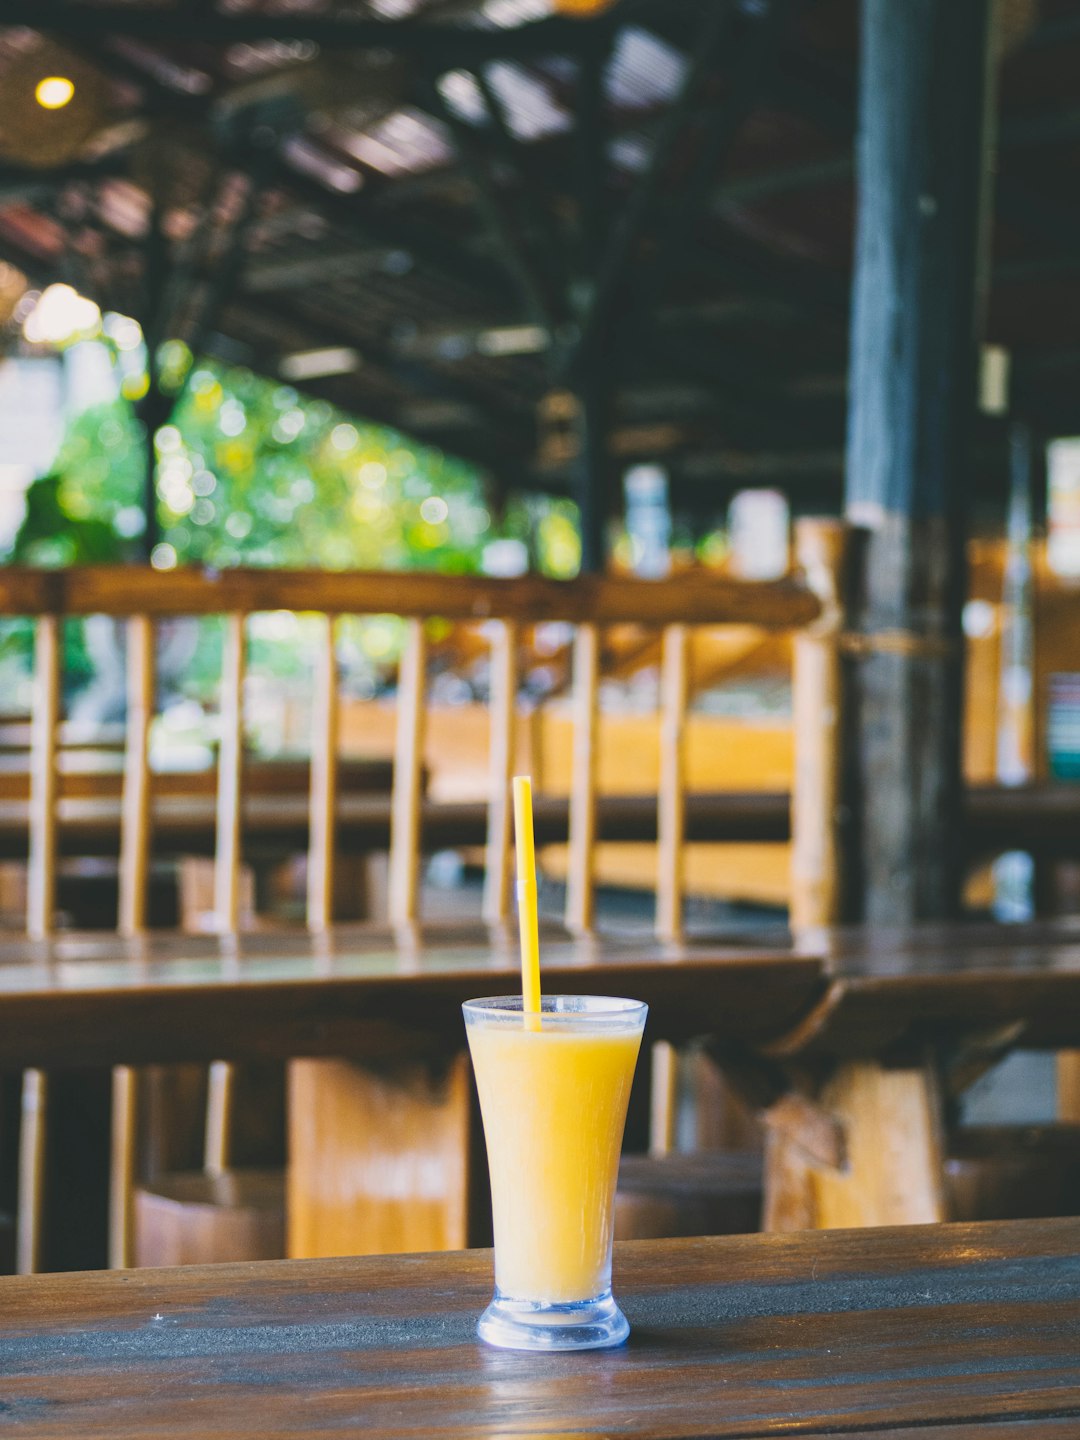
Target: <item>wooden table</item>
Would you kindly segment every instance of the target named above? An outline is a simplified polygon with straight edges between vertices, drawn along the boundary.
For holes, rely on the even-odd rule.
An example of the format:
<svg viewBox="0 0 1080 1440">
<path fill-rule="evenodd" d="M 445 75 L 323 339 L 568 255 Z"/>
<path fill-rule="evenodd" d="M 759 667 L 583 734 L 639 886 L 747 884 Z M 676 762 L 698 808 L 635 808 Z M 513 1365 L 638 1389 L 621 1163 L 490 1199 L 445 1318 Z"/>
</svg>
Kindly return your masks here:
<svg viewBox="0 0 1080 1440">
<path fill-rule="evenodd" d="M 488 1253 L 278 1263 L 0 1280 L 0 1421 L 28 1440 L 38 1437 L 276 1437 L 361 1434 L 374 1440 L 410 1437 L 634 1436 L 642 1440 L 844 1435 L 855 1440 L 1072 1440 L 1080 1430 L 1080 1220 L 635 1243 L 616 1248 L 615 1289 L 634 1328 L 625 1349 L 576 1355 L 532 1356 L 488 1350 L 474 1339 L 473 1326 L 491 1291 Z"/>
<path fill-rule="evenodd" d="M 174 935 L 125 940 L 112 935 L 59 935 L 44 942 L 0 942 L 0 1067 L 50 1069 L 123 1063 L 345 1056 L 370 1060 L 445 1056 L 460 1049 L 464 1036 L 460 1005 L 465 999 L 520 990 L 517 933 L 467 924 L 446 924 L 394 930 L 375 926 L 340 926 L 322 937 L 296 931 L 223 937 Z M 572 940 L 553 930 L 544 939 L 544 989 L 631 995 L 650 1004 L 648 1038 L 681 1040 L 706 1033 L 757 1044 L 784 1034 L 824 991 L 821 959 L 777 945 L 665 944 L 635 937 Z"/>
<path fill-rule="evenodd" d="M 944 1175 L 946 1102 L 1015 1047 L 1058 1049 L 1080 1044 L 1080 924 L 1054 922 L 1029 925 L 925 924 L 890 931 L 866 927 L 824 929 L 803 935 L 799 946 L 825 960 L 828 985 L 818 1001 L 786 1035 L 765 1042 L 763 1049 L 801 1080 L 802 1095 L 812 1094 L 820 1108 L 801 1130 L 772 1131 L 767 1166 L 767 1225 L 777 1228 L 939 1221 L 948 1217 Z"/>
<path fill-rule="evenodd" d="M 463 1247 L 487 1234 L 486 1174 L 460 1007 L 467 998 L 515 991 L 520 985 L 516 934 L 470 926 L 431 927 L 399 932 L 357 925 L 321 937 L 287 934 L 121 940 L 110 937 L 60 936 L 48 942 L 0 944 L 0 1068 L 47 1070 L 188 1061 L 281 1059 L 289 1062 L 288 1253 L 302 1256 Z M 651 1006 L 647 1038 L 679 1041 L 704 1034 L 756 1046 L 787 1032 L 823 992 L 821 961 L 783 947 L 662 946 L 651 940 L 572 941 L 549 934 L 544 943 L 545 989 L 632 995 Z"/>
</svg>

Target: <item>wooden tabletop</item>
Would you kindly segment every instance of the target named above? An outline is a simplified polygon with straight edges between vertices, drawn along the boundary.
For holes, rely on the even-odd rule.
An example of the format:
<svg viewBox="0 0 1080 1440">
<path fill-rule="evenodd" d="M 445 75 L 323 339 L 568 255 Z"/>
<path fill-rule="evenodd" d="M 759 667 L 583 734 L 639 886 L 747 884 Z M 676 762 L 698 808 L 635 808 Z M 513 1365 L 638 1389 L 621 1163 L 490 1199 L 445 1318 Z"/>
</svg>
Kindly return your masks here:
<svg viewBox="0 0 1080 1440">
<path fill-rule="evenodd" d="M 343 926 L 322 937 L 282 933 L 225 938 L 176 936 L 125 941 L 112 936 L 60 936 L 50 941 L 0 943 L 0 1066 L 58 1068 L 82 1065 L 363 1054 L 369 1060 L 459 1049 L 464 1036 L 460 1005 L 465 999 L 520 990 L 518 939 L 512 932 L 459 924 L 395 932 L 374 926 Z M 649 1037 L 679 1039 L 706 1034 L 754 1044 L 787 1032 L 823 990 L 821 960 L 766 946 L 664 946 L 652 940 L 568 940 L 559 931 L 544 938 L 544 980 L 547 991 L 627 995 L 650 1004 Z"/>
<path fill-rule="evenodd" d="M 789 1034 L 770 1046 L 777 1054 L 883 1058 L 891 1051 L 911 1050 L 937 1040 L 953 1041 L 998 1031 L 1004 1045 L 1006 1027 L 1013 1031 L 1011 1044 L 1052 1049 L 1080 1044 L 1080 923 L 1063 921 L 1015 925 L 964 922 L 926 923 L 895 929 L 866 926 L 824 928 L 802 934 L 797 950 L 824 959 L 829 982 L 826 993 Z"/>
<path fill-rule="evenodd" d="M 653 1440 L 687 1437 L 843 1436 L 882 1440 L 1072 1440 L 1080 1430 L 1080 1220 L 1056 1220 L 636 1243 L 617 1247 L 614 1286 L 633 1327 L 625 1349 L 576 1355 L 532 1356 L 488 1350 L 474 1339 L 474 1321 L 491 1293 L 488 1252 L 0 1279 L 0 1422 L 23 1437 L 280 1437 L 304 1436 L 435 1437 L 633 1436 Z"/>
</svg>

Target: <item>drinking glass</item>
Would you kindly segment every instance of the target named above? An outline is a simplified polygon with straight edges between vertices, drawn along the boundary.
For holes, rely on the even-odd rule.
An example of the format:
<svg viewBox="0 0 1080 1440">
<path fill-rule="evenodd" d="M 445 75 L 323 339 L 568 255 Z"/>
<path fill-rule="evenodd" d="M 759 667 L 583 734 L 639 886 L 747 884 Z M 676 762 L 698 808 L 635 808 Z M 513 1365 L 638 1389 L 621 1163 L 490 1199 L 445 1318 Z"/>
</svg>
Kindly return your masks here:
<svg viewBox="0 0 1080 1440">
<path fill-rule="evenodd" d="M 533 1350 L 563 1350 L 612 1346 L 624 1341 L 630 1329 L 611 1292 L 611 1269 L 614 1197 L 628 1100 L 647 1011 L 646 1004 L 617 997 L 544 995 L 540 1014 L 524 1014 L 520 995 L 471 1000 L 463 1008 L 484 1126 L 492 1193 L 495 1257 L 495 1294 L 477 1327 L 481 1338 L 496 1347 Z"/>
</svg>

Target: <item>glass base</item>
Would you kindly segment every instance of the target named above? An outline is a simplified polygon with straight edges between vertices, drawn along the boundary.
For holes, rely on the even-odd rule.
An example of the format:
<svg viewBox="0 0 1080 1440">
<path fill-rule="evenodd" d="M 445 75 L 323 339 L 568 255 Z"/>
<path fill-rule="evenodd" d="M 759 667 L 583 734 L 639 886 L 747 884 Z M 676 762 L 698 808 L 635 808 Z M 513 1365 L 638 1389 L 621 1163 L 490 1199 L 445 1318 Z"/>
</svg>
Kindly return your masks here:
<svg viewBox="0 0 1080 1440">
<path fill-rule="evenodd" d="M 494 1299 L 478 1320 L 477 1333 L 485 1343 L 503 1349 L 552 1352 L 613 1347 L 624 1343 L 629 1334 L 629 1324 L 609 1291 L 593 1299 L 559 1304 L 517 1300 L 504 1296 L 496 1289 Z"/>
</svg>

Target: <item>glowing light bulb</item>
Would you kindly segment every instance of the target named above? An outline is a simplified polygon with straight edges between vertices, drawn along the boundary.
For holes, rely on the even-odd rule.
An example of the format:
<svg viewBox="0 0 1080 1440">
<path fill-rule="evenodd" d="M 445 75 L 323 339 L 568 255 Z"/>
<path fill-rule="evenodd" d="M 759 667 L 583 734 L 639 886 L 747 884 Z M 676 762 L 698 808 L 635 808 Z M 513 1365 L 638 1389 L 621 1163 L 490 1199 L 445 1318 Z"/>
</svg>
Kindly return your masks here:
<svg viewBox="0 0 1080 1440">
<path fill-rule="evenodd" d="M 35 98 L 41 107 L 50 110 L 56 110 L 64 107 L 71 101 L 75 92 L 75 85 L 68 77 L 50 76 L 42 79 L 35 88 Z"/>
</svg>

